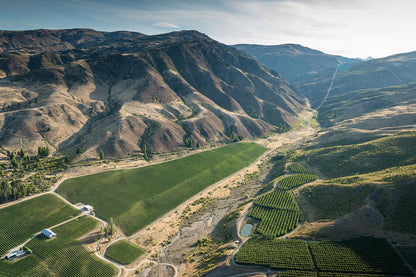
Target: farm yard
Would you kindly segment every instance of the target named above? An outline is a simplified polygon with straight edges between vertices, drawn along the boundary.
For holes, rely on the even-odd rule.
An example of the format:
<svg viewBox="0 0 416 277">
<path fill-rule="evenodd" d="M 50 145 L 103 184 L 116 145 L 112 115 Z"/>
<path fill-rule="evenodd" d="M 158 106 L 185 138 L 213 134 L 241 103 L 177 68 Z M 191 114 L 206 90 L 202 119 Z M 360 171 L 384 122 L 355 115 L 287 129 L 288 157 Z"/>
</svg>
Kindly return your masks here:
<svg viewBox="0 0 416 277">
<path fill-rule="evenodd" d="M 72 218 L 69 222 L 52 229 L 58 236 L 48 240 L 43 234 L 39 234 L 31 239 L 25 246 L 29 254 L 13 262 L 5 259 L 0 260 L 0 276 L 61 276 L 92 276 L 96 271 L 102 276 L 114 276 L 116 270 L 109 265 L 105 264 L 82 246 L 77 238 L 89 232 L 97 226 L 98 221 L 91 217 L 74 217 L 80 215 L 80 211 L 75 209 L 53 194 L 47 194 L 1 209 L 0 210 L 0 218 L 8 223 L 0 225 L 1 249 L 3 254 L 25 242 L 45 228 L 56 225 Z"/>
<path fill-rule="evenodd" d="M 134 169 L 109 171 L 97 174 L 66 180 L 56 191 L 73 203 L 85 202 L 94 206 L 98 215 L 107 219 L 113 217 L 117 223 L 126 234 L 132 234 L 147 225 L 195 194 L 227 176 L 249 165 L 265 152 L 265 148 L 257 144 L 251 143 L 237 143 L 220 148 L 191 155 L 184 158 L 150 166 Z"/>
<path fill-rule="evenodd" d="M 35 234 L 47 227 L 52 226 L 69 219 L 80 214 L 80 212 L 63 201 L 53 194 L 47 194 L 7 207 L 0 209 L 0 216 L 2 223 L 0 226 L 0 256 L 4 255 L 11 249 L 23 243 Z"/>
<path fill-rule="evenodd" d="M 115 268 L 111 265 L 107 264 L 100 260 L 92 253 L 86 250 L 77 239 L 83 235 L 91 231 L 96 228 L 99 222 L 94 218 L 86 216 L 81 217 L 52 229 L 58 236 L 52 239 L 46 239 L 43 235 L 39 235 L 29 242 L 27 246 L 35 254 L 43 259 L 57 276 L 95 276 L 110 277 L 116 274 Z"/>
</svg>

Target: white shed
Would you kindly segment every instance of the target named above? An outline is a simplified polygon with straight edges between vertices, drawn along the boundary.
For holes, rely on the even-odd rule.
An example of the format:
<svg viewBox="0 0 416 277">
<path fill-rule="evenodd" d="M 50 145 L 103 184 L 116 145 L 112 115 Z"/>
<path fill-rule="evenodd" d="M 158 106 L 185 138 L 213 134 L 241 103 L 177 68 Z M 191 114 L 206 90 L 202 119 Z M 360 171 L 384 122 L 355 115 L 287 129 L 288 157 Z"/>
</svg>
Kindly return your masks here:
<svg viewBox="0 0 416 277">
<path fill-rule="evenodd" d="M 84 205 L 84 207 L 80 210 L 83 211 L 92 211 L 94 208 L 92 206 L 88 205 Z"/>
<path fill-rule="evenodd" d="M 13 260 L 22 256 L 26 255 L 26 251 L 24 250 L 17 250 L 12 252 L 7 255 L 6 254 L 6 259 L 11 260 Z"/>
<path fill-rule="evenodd" d="M 50 239 L 50 238 L 58 236 L 55 234 L 55 233 L 48 229 L 43 229 L 41 233 L 43 235 Z"/>
</svg>

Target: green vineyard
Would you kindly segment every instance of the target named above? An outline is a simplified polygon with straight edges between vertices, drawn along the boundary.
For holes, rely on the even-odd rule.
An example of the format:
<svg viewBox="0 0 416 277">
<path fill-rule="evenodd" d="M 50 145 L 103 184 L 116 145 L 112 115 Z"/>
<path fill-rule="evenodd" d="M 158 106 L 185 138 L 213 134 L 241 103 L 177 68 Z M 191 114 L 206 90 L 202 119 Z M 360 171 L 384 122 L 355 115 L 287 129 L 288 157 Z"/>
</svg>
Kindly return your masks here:
<svg viewBox="0 0 416 277">
<path fill-rule="evenodd" d="M 307 271 L 287 270 L 289 271 L 279 272 L 277 276 L 278 277 L 318 277 L 318 276 L 315 272 Z"/>
<path fill-rule="evenodd" d="M 299 186 L 313 181 L 317 179 L 317 176 L 312 174 L 294 174 L 286 177 L 279 181 L 277 186 L 278 188 L 287 189 L 292 189 Z"/>
<path fill-rule="evenodd" d="M 252 238 L 245 243 L 237 253 L 235 256 L 235 262 L 242 264 L 246 264 L 267 266 L 276 269 L 282 269 L 303 270 L 310 271 L 314 270 L 314 265 L 306 242 L 299 240 L 289 240 L 275 239 L 271 240 L 263 239 L 254 239 Z"/>
<path fill-rule="evenodd" d="M 298 172 L 295 174 L 289 175 L 278 182 L 276 189 L 257 198 L 252 207 L 248 215 L 253 218 L 260 220 L 261 222 L 255 230 L 259 234 L 276 237 L 284 235 L 293 230 L 299 225 L 303 218 L 303 216 L 299 206 L 291 190 L 293 188 L 298 186 L 315 180 L 317 176 L 312 174 L 304 167 L 298 163 L 291 163 L 288 167 L 291 172 Z"/>
<path fill-rule="evenodd" d="M 350 276 L 359 277 L 391 277 L 391 275 L 373 274 L 368 274 L 352 273 L 354 274 L 348 273 L 330 272 L 320 272 L 319 275 L 319 277 L 352 277 Z"/>
<path fill-rule="evenodd" d="M 309 244 L 317 266 L 320 271 L 355 273 L 369 273 L 408 276 L 412 276 L 412 274 L 407 266 L 403 262 L 396 252 L 385 239 L 369 237 L 363 237 L 340 241 L 332 241 L 312 242 Z"/>
<path fill-rule="evenodd" d="M 0 261 L 0 276 L 5 277 L 14 277 L 18 276 L 33 277 L 51 277 L 56 275 L 51 272 L 48 268 L 46 263 L 44 262 L 37 256 L 32 254 L 17 261 L 11 262 L 4 259 Z"/>
<path fill-rule="evenodd" d="M 401 276 L 413 276 L 412 273 L 396 252 L 385 239 L 369 237 L 360 237 L 346 240 L 337 241 L 306 242 L 306 241 L 291 239 L 279 239 L 253 238 L 247 241 L 235 255 L 235 262 L 241 264 L 245 264 L 267 266 L 274 269 L 287 270 L 284 275 L 277 275 L 280 276 L 298 276 L 318 276 L 314 275 L 314 271 L 319 272 L 319 277 L 345 277 L 349 276 L 366 277 Z M 315 260 L 316 268 L 313 262 Z"/>
<path fill-rule="evenodd" d="M 0 224 L 0 256 L 6 254 L 10 249 L 19 245 L 26 241 L 33 235 L 41 231 L 42 229 L 50 227 L 79 214 L 80 212 L 67 204 L 56 196 L 49 194 L 45 194 L 45 195 L 34 198 L 0 210 L 0 217 L 2 222 L 8 224 Z"/>
<path fill-rule="evenodd" d="M 265 207 L 276 208 L 292 210 L 299 210 L 299 206 L 295 200 L 295 198 L 292 192 L 287 190 L 279 189 L 277 189 L 273 191 L 257 198 L 255 202 L 255 205 L 257 205 Z"/>
<path fill-rule="evenodd" d="M 126 240 L 120 240 L 112 244 L 106 249 L 105 256 L 119 263 L 124 265 L 129 264 L 139 257 L 139 256 L 143 255 L 146 251 L 140 247 Z"/>
<path fill-rule="evenodd" d="M 69 222 L 53 229 L 57 236 L 56 238 L 48 239 L 41 235 L 37 236 L 27 244 L 34 254 L 42 258 L 57 276 L 100 276 L 107 277 L 114 276 L 116 272 L 112 266 L 101 261 L 93 254 L 85 249 L 77 239 L 81 236 L 93 230 L 98 225 L 98 221 L 91 217 L 84 216 Z"/>
<path fill-rule="evenodd" d="M 302 165 L 300 163 L 294 162 L 289 164 L 288 169 L 291 171 L 289 172 L 296 173 L 309 175 L 313 175 L 313 173 L 311 172 Z"/>
<path fill-rule="evenodd" d="M 261 222 L 255 231 L 263 235 L 279 237 L 293 230 L 298 226 L 302 219 L 302 214 L 300 211 L 292 210 L 285 210 L 281 209 L 269 208 L 256 205 L 249 211 L 249 216 L 261 220 Z"/>
</svg>

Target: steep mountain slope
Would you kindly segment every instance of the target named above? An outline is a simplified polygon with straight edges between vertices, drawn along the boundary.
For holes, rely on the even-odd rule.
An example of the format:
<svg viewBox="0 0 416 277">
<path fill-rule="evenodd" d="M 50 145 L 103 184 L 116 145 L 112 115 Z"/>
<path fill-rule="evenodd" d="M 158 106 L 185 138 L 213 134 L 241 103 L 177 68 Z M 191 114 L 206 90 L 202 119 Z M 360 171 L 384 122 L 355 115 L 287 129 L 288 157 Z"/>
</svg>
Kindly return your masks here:
<svg viewBox="0 0 416 277">
<path fill-rule="evenodd" d="M 353 93 L 360 90 L 382 88 L 400 85 L 404 85 L 412 82 L 416 82 L 416 76 L 414 73 L 416 69 L 416 52 L 404 53 L 391 56 L 384 58 L 361 61 L 357 59 L 350 59 L 339 56 L 328 55 L 319 51 L 307 48 L 299 45 L 287 44 L 275 46 L 249 45 L 235 45 L 235 47 L 255 57 L 267 66 L 278 71 L 286 79 L 300 92 L 311 101 L 311 107 L 316 108 L 323 104 L 323 100 L 336 95 L 344 94 L 343 96 L 332 100 L 332 103 L 347 98 Z"/>
<path fill-rule="evenodd" d="M 305 100 L 290 89 L 288 83 L 277 74 L 270 72 L 254 59 L 241 54 L 234 49 L 219 43 L 196 31 L 184 31 L 154 36 L 123 32 L 105 33 L 88 30 L 61 30 L 52 32 L 42 30 L 1 36 L 8 50 L 0 54 L 0 73 L 3 77 L 0 81 L 0 138 L 3 148 L 13 151 L 22 148 L 34 151 L 38 146 L 47 144 L 56 151 L 70 153 L 80 146 L 88 154 L 95 156 L 102 150 L 108 155 L 117 156 L 139 150 L 145 146 L 153 151 L 162 152 L 173 150 L 184 145 L 185 138 L 191 139 L 193 145 L 231 139 L 238 136 L 249 137 L 257 136 L 292 125 L 304 108 Z M 48 38 L 45 42 L 41 39 L 33 41 L 33 37 L 43 37 L 46 31 Z M 7 37 L 17 38 L 7 43 Z M 75 33 L 79 35 L 75 38 L 70 36 Z"/>
<path fill-rule="evenodd" d="M 330 55 L 310 48 L 295 44 L 271 45 L 259 45 L 241 44 L 232 46 L 247 53 L 258 59 L 262 63 L 268 67 L 277 71 L 287 80 L 291 83 L 295 83 L 302 79 L 322 74 L 332 74 L 338 65 L 341 64 L 347 65 L 360 61 L 357 59 L 351 59 L 340 56 Z"/>
<path fill-rule="evenodd" d="M 347 69 L 361 60 L 357 59 L 352 59 L 340 56 L 327 54 L 310 48 L 295 44 L 271 45 L 273 46 L 260 45 L 240 44 L 232 46 L 238 49 L 249 54 L 257 59 L 266 66 L 277 71 L 297 89 L 301 93 L 313 101 L 317 99 L 323 99 L 322 94 L 327 91 L 335 71 Z"/>
</svg>

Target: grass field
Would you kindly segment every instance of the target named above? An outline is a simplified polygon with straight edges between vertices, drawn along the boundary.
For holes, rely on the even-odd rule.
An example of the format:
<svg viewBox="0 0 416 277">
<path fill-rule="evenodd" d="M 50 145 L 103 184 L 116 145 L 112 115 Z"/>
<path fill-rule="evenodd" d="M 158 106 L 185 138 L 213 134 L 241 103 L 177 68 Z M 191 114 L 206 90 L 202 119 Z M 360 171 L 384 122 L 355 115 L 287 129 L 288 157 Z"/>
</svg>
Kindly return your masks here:
<svg viewBox="0 0 416 277">
<path fill-rule="evenodd" d="M 1 256 L 7 253 L 10 249 L 19 245 L 26 241 L 33 235 L 45 228 L 50 227 L 77 215 L 81 212 L 76 210 L 53 194 L 47 194 L 7 207 L 0 210 L 0 218 L 2 223 L 0 225 L 0 254 Z"/>
<path fill-rule="evenodd" d="M 363 143 L 351 145 L 337 146 L 328 147 L 305 151 L 301 152 L 296 158 L 298 160 L 305 160 L 311 165 L 317 168 L 329 178 L 335 178 L 339 177 L 372 172 L 381 170 L 395 166 L 402 166 L 416 163 L 416 132 L 408 132 L 373 140 Z"/>
<path fill-rule="evenodd" d="M 264 147 L 251 143 L 239 143 L 212 150 L 198 153 L 176 160 L 150 166 L 135 169 L 111 171 L 67 180 L 58 187 L 58 192 L 74 203 L 81 201 L 93 205 L 98 215 L 108 219 L 112 216 L 126 234 L 132 234 L 207 187 L 252 163 L 265 151 Z"/>
<path fill-rule="evenodd" d="M 107 264 L 100 260 L 92 253 L 84 248 L 77 239 L 78 238 L 94 229 L 98 224 L 97 220 L 91 217 L 84 216 L 52 229 L 58 236 L 52 239 L 46 239 L 43 235 L 39 235 L 29 242 L 27 246 L 37 255 L 47 262 L 50 267 L 57 276 L 95 276 L 110 277 L 116 275 L 116 270 L 112 265 Z"/>
<path fill-rule="evenodd" d="M 121 240 L 116 242 L 108 247 L 105 253 L 105 256 L 119 263 L 124 265 L 129 264 L 139 257 L 140 256 L 145 253 L 145 250 L 125 240 Z"/>
</svg>

